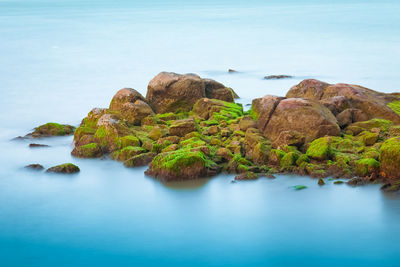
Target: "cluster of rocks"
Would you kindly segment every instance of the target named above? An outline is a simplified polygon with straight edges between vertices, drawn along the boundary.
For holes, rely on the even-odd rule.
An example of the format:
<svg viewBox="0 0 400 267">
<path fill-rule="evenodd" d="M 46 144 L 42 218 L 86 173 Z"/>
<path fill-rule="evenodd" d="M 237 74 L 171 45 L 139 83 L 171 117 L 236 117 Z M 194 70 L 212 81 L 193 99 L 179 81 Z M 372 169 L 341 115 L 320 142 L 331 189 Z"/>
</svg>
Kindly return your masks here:
<svg viewBox="0 0 400 267">
<path fill-rule="evenodd" d="M 255 179 L 261 176 L 271 177 L 275 173 L 295 173 L 321 178 L 330 176 L 350 179 L 347 184 L 356 185 L 381 182 L 386 190 L 400 190 L 400 125 L 400 95 L 380 93 L 357 85 L 341 84 L 334 85 L 315 80 L 305 80 L 290 89 L 286 97 L 266 96 L 253 100 L 251 110 L 244 112 L 241 104 L 233 102 L 237 96 L 233 90 L 216 81 L 202 78 L 194 74 L 181 74 L 162 72 L 153 78 L 149 83 L 146 98 L 130 87 L 119 90 L 111 101 L 109 108 L 94 108 L 82 121 L 81 125 L 75 130 L 73 156 L 84 158 L 94 158 L 107 155 L 129 167 L 150 165 L 146 173 L 164 181 L 192 179 L 216 175 L 221 172 L 235 173 L 240 180 Z"/>
<path fill-rule="evenodd" d="M 79 167 L 71 163 L 64 163 L 47 169 L 46 172 L 51 173 L 57 173 L 72 174 L 77 173 L 80 171 Z M 38 171 L 44 170 L 44 167 L 40 164 L 30 164 L 24 167 L 26 168 L 26 169 Z"/>
</svg>

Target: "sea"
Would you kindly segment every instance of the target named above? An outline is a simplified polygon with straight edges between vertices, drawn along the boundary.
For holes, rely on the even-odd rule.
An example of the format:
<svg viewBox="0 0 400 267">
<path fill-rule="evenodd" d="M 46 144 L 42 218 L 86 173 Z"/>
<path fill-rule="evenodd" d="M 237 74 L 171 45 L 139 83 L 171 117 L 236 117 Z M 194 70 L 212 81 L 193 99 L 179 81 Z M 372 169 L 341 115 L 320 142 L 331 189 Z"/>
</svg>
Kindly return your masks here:
<svg viewBox="0 0 400 267">
<path fill-rule="evenodd" d="M 247 108 L 253 99 L 267 94 L 284 96 L 290 87 L 305 79 L 312 78 L 331 83 L 347 83 L 358 84 L 381 92 L 400 92 L 400 0 L 369 1 L 353 0 L 247 0 L 159 1 L 113 0 L 0 0 L 0 266 L 282 266 L 400 266 L 400 193 L 383 193 L 378 185 L 353 187 L 326 179 L 326 186 L 318 186 L 316 179 L 291 175 L 277 175 L 275 179 L 261 178 L 257 180 L 232 183 L 233 175 L 222 174 L 212 178 L 164 184 L 143 174 L 147 167 L 125 168 L 121 163 L 107 159 L 78 159 L 71 156 L 72 136 L 34 140 L 51 147 L 33 149 L 28 147 L 31 140 L 11 140 L 48 121 L 77 125 L 93 107 L 106 107 L 117 90 L 126 87 L 134 88 L 145 95 L 149 81 L 160 72 L 195 73 L 205 78 L 212 78 L 234 89 L 241 98 L 237 100 Z M 49 167 L 66 162 L 76 163 L 82 171 L 74 175 L 50 175 L 44 172 L 27 171 L 24 166 L 33 162 Z M 292 75 L 290 79 L 264 80 L 265 75 Z M 297 191 L 292 188 L 297 185 L 306 185 L 306 189 Z"/>
</svg>

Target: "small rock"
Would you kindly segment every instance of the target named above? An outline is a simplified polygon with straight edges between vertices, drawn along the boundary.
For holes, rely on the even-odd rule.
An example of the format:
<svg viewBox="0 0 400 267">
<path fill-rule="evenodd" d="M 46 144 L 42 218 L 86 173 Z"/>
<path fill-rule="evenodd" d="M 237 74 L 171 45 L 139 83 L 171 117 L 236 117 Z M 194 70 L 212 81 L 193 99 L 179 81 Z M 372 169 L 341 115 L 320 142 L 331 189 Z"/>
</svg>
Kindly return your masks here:
<svg viewBox="0 0 400 267">
<path fill-rule="evenodd" d="M 334 184 L 343 184 L 344 182 L 340 180 L 336 181 L 335 180 Z"/>
<path fill-rule="evenodd" d="M 171 126 L 169 130 L 170 135 L 172 135 L 181 137 L 191 132 L 198 131 L 198 127 L 194 119 L 186 119 L 182 120 L 179 120 L 174 122 Z"/>
<path fill-rule="evenodd" d="M 318 181 L 318 185 L 322 186 L 326 184 L 325 183 L 323 179 L 321 177 Z"/>
<path fill-rule="evenodd" d="M 36 170 L 38 170 L 36 171 L 42 170 L 45 168 L 40 164 L 30 164 L 24 167 L 27 169 Z"/>
<path fill-rule="evenodd" d="M 241 173 L 235 176 L 235 180 L 254 180 L 258 178 L 258 175 L 256 173 L 252 172 L 243 172 L 245 173 Z"/>
<path fill-rule="evenodd" d="M 49 145 L 41 144 L 32 143 L 28 145 L 30 146 L 28 147 L 32 148 L 47 147 L 49 147 Z"/>
<path fill-rule="evenodd" d="M 236 73 L 239 72 L 233 69 L 228 69 L 228 73 Z"/>
<path fill-rule="evenodd" d="M 53 173 L 58 173 L 71 174 L 76 173 L 80 171 L 79 167 L 71 163 L 67 163 L 59 165 L 50 168 L 46 170 L 46 172 Z"/>
<path fill-rule="evenodd" d="M 287 75 L 267 75 L 269 76 L 265 76 L 264 79 L 268 80 L 275 79 L 284 79 L 293 78 L 293 76 Z"/>
</svg>

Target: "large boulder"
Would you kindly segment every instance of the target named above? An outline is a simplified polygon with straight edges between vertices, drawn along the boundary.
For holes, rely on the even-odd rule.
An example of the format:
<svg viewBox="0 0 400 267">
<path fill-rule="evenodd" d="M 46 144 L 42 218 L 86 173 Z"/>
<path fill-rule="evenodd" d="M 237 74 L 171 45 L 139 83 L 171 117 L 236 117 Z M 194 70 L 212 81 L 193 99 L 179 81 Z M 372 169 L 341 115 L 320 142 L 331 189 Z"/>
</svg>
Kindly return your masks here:
<svg viewBox="0 0 400 267">
<path fill-rule="evenodd" d="M 269 95 L 265 95 L 265 96 L 261 98 L 257 98 L 252 101 L 252 104 L 251 113 L 254 119 L 258 120 L 258 127 L 262 133 L 264 131 L 275 109 L 282 100 L 286 98 L 282 97 L 280 97 Z"/>
<path fill-rule="evenodd" d="M 332 112 L 336 115 L 342 112 L 348 108 L 357 109 L 362 112 L 362 117 L 357 117 L 360 119 L 364 118 L 366 119 L 379 118 L 391 120 L 397 124 L 400 124 L 400 117 L 394 110 L 394 103 L 398 103 L 399 97 L 395 94 L 387 94 L 378 92 L 361 86 L 341 83 L 337 84 L 330 84 L 312 79 L 302 81 L 302 82 L 297 85 L 293 86 L 287 93 L 286 97 L 290 97 L 303 98 L 320 101 L 332 110 Z"/>
<path fill-rule="evenodd" d="M 161 72 L 149 82 L 146 98 L 156 113 L 163 113 L 179 111 L 190 111 L 197 100 L 206 96 L 205 93 L 205 83 L 198 75 L 192 74 L 185 74 L 183 75 L 171 72 Z"/>
<path fill-rule="evenodd" d="M 138 92 L 134 89 L 130 88 L 123 88 L 116 93 L 113 98 L 110 104 L 110 110 L 119 112 L 122 116 L 122 118 L 126 120 L 129 124 L 139 125 L 144 118 L 150 115 L 153 115 L 154 113 L 152 109 L 146 102 L 145 98 Z"/>
<path fill-rule="evenodd" d="M 203 79 L 205 83 L 205 93 L 207 98 L 223 100 L 224 101 L 230 102 L 234 102 L 234 98 L 239 98 L 237 94 L 230 88 L 224 86 L 223 84 L 211 79 Z"/>
<path fill-rule="evenodd" d="M 340 129 L 334 116 L 330 111 L 330 110 L 323 105 L 315 101 L 297 98 L 290 98 L 280 101 L 270 116 L 270 118 L 263 118 L 267 123 L 265 127 L 259 127 L 260 131 L 262 131 L 264 135 L 270 138 L 270 140 L 275 141 L 283 131 L 296 131 L 298 135 L 304 136 L 306 143 L 323 136 L 327 135 L 332 136 L 336 136 L 340 135 Z"/>
<path fill-rule="evenodd" d="M 161 72 L 150 81 L 146 97 L 147 101 L 152 107 L 156 113 L 163 113 L 181 111 L 190 111 L 197 100 L 204 97 L 221 100 L 229 102 L 234 102 L 234 98 L 238 98 L 235 92 L 231 89 L 218 82 L 211 79 L 203 79 L 195 74 L 179 74 L 171 72 Z"/>
</svg>

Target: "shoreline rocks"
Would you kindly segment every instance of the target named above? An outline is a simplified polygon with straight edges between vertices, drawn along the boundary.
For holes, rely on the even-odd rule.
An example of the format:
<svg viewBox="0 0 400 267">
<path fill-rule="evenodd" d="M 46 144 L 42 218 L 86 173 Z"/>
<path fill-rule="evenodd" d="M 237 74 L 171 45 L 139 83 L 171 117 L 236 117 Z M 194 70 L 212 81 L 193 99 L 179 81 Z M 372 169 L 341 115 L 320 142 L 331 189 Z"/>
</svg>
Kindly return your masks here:
<svg viewBox="0 0 400 267">
<path fill-rule="evenodd" d="M 194 74 L 180 74 L 164 72 L 159 74 L 150 81 L 146 99 L 133 89 L 125 88 L 118 91 L 112 100 L 109 109 L 93 109 L 75 131 L 73 156 L 88 158 L 110 154 L 113 159 L 123 162 L 128 167 L 150 165 L 146 173 L 163 181 L 182 180 L 213 176 L 221 172 L 235 173 L 238 180 L 248 180 L 263 176 L 271 176 L 276 173 L 292 173 L 319 178 L 331 177 L 355 179 L 349 180 L 349 185 L 360 185 L 366 183 L 386 182 L 395 185 L 400 179 L 400 148 L 397 156 L 397 148 L 400 136 L 400 97 L 395 94 L 384 94 L 356 85 L 339 84 L 333 85 L 315 80 L 306 80 L 291 88 L 286 97 L 266 96 L 252 100 L 251 110 L 244 112 L 242 105 L 234 103 L 234 92 L 217 81 L 201 78 Z M 148 112 L 135 112 L 145 105 Z"/>
</svg>

